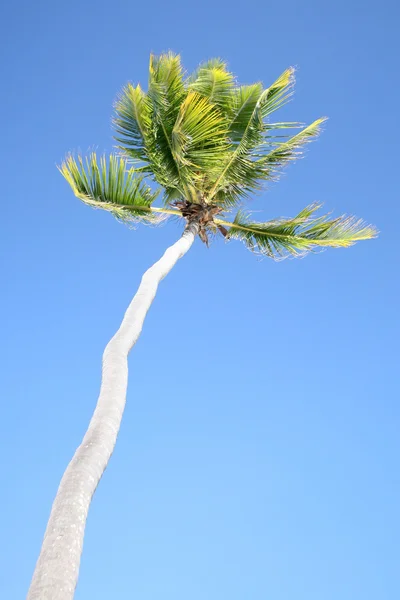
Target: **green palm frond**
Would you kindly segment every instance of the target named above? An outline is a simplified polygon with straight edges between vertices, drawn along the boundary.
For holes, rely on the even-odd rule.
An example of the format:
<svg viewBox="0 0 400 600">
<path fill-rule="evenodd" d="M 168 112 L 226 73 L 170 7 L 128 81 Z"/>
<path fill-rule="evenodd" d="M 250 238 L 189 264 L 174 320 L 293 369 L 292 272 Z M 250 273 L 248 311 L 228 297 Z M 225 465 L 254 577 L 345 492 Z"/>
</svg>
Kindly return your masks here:
<svg viewBox="0 0 400 600">
<path fill-rule="evenodd" d="M 119 96 L 115 105 L 115 115 L 113 122 L 116 132 L 115 138 L 118 143 L 118 148 L 124 157 L 134 161 L 136 170 L 148 174 L 166 189 L 173 187 L 180 188 L 180 183 L 175 162 L 169 148 L 163 150 L 159 148 L 165 146 L 158 135 L 158 129 L 155 123 L 154 111 L 148 95 L 138 86 L 134 87 L 129 83 Z"/>
<path fill-rule="evenodd" d="M 335 219 L 329 219 L 329 215 L 317 217 L 314 215 L 321 205 L 310 205 L 292 219 L 283 218 L 263 223 L 251 222 L 249 216 L 239 210 L 232 224 L 219 218 L 214 219 L 215 223 L 229 228 L 227 238 L 238 239 L 244 242 L 249 249 L 260 253 L 276 260 L 283 259 L 291 256 L 300 257 L 319 248 L 332 247 L 348 247 L 361 240 L 371 239 L 377 235 L 376 229 L 353 217 L 342 216 Z"/>
<path fill-rule="evenodd" d="M 285 141 L 276 141 L 277 139 L 270 135 L 264 139 L 259 134 L 258 146 L 243 151 L 243 138 L 233 156 L 229 166 L 225 173 L 219 189 L 215 192 L 215 201 L 223 206 L 228 207 L 236 205 L 241 198 L 246 198 L 252 192 L 261 188 L 264 181 L 276 180 L 283 166 L 302 155 L 301 148 L 320 134 L 322 124 L 327 118 L 320 118 L 294 136 Z M 298 123 L 276 123 L 271 125 L 274 129 L 287 129 L 300 126 Z M 273 150 L 266 153 L 264 149 L 273 146 Z"/>
<path fill-rule="evenodd" d="M 257 84 L 241 86 L 235 89 L 232 100 L 232 116 L 229 125 L 229 138 L 235 143 L 239 143 L 241 140 L 247 128 L 256 109 L 257 104 L 263 91 L 263 87 L 261 83 L 255 83 Z"/>
<path fill-rule="evenodd" d="M 209 201 L 215 201 L 226 206 L 234 205 L 243 197 L 253 190 L 260 188 L 262 181 L 269 178 L 269 173 L 259 161 L 259 156 L 270 129 L 265 122 L 269 115 L 287 102 L 292 93 L 294 78 L 294 70 L 290 67 L 269 88 L 262 90 L 261 84 L 255 84 L 251 86 L 244 86 L 238 89 L 234 101 L 234 111 L 229 133 L 234 144 L 230 153 L 209 194 Z M 287 124 L 290 128 L 294 124 Z M 285 124 L 280 124 L 281 129 Z"/>
<path fill-rule="evenodd" d="M 210 103 L 216 104 L 227 116 L 231 116 L 233 107 L 232 102 L 234 95 L 234 79 L 233 74 L 228 71 L 226 63 L 219 59 L 213 59 L 201 64 L 193 77 L 188 82 L 188 88 L 200 94 L 208 99 Z"/>
<path fill-rule="evenodd" d="M 293 93 L 294 81 L 294 67 L 290 67 L 284 71 L 272 85 L 264 91 L 260 98 L 259 105 L 262 119 L 268 118 L 272 113 L 280 108 L 289 101 Z"/>
<path fill-rule="evenodd" d="M 76 160 L 73 156 L 68 156 L 58 168 L 70 185 L 75 195 L 85 203 L 95 208 L 102 208 L 111 212 L 119 219 L 127 221 L 139 221 L 155 223 L 159 222 L 161 218 L 160 214 L 153 212 L 152 205 L 159 193 L 153 192 L 143 181 L 143 175 L 137 175 L 134 168 L 128 168 L 125 160 L 112 155 L 107 159 L 102 155 L 98 161 L 97 156 L 93 151 L 85 160 L 79 155 Z"/>
<path fill-rule="evenodd" d="M 179 55 L 170 52 L 159 56 L 151 55 L 149 66 L 149 95 L 153 97 L 153 101 L 156 106 L 161 107 L 166 110 L 169 117 L 173 118 L 173 112 L 177 113 L 180 104 L 187 92 L 184 80 L 185 75 L 181 63 L 181 59 Z"/>
<path fill-rule="evenodd" d="M 194 187 L 200 194 L 204 185 L 204 178 L 212 177 L 215 170 L 219 168 L 228 148 L 226 123 L 221 111 L 204 96 L 192 91 L 187 96 L 181 105 L 171 136 L 172 152 L 176 163 L 179 167 L 181 176 L 187 188 Z"/>
<path fill-rule="evenodd" d="M 147 165 L 151 162 L 152 154 L 154 150 L 154 139 L 152 133 L 151 108 L 146 95 L 139 85 L 135 87 L 129 83 L 124 87 L 115 104 L 115 109 L 116 115 L 113 120 L 117 135 L 116 139 L 120 144 L 126 156 L 142 162 Z"/>
<path fill-rule="evenodd" d="M 255 161 L 258 166 L 271 178 L 276 175 L 280 168 L 290 161 L 299 158 L 302 153 L 302 147 L 314 139 L 320 134 L 322 125 L 328 118 L 324 117 L 318 119 L 303 129 L 297 134 L 284 142 L 276 143 L 276 147 L 270 152 Z"/>
<path fill-rule="evenodd" d="M 173 153 L 171 135 L 182 104 L 187 94 L 183 79 L 184 75 L 179 56 L 170 53 L 157 57 L 151 55 L 149 69 L 149 82 L 147 95 L 151 108 L 152 128 L 155 150 L 158 160 L 155 171 L 156 179 L 166 187 L 177 187 L 183 194 L 185 189 L 180 176 L 180 172 Z M 158 174 L 158 167 L 162 169 Z"/>
</svg>

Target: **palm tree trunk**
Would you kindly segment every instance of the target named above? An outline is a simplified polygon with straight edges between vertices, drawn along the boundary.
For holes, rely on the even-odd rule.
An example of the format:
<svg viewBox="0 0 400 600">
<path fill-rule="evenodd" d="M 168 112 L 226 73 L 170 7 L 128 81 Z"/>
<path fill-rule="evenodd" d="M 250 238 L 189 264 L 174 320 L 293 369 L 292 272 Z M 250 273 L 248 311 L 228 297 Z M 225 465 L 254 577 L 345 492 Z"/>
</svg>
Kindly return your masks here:
<svg viewBox="0 0 400 600">
<path fill-rule="evenodd" d="M 127 356 L 140 335 L 144 320 L 155 296 L 159 283 L 169 272 L 176 263 L 190 248 L 198 231 L 198 223 L 192 222 L 186 228 L 181 238 L 166 250 L 162 258 L 145 272 L 137 292 L 127 310 L 119 329 L 107 345 L 103 355 L 102 380 L 98 402 L 86 433 L 81 444 L 76 451 L 63 476 L 52 508 L 39 557 L 28 593 L 27 600 L 72 600 L 77 582 L 86 521 L 92 497 L 107 465 L 115 445 L 125 405 L 128 374 Z"/>
</svg>

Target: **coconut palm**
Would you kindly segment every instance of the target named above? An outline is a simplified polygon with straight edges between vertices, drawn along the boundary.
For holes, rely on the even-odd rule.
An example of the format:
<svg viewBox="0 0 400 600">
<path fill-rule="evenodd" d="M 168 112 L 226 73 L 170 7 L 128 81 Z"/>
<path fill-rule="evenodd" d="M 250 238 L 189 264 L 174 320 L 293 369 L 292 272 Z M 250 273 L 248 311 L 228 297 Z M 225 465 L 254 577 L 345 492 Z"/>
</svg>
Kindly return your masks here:
<svg viewBox="0 0 400 600">
<path fill-rule="evenodd" d="M 208 245 L 209 238 L 219 234 L 227 240 L 239 239 L 250 249 L 273 259 L 297 257 L 324 247 L 347 247 L 358 241 L 374 237 L 375 229 L 352 217 L 331 218 L 317 215 L 318 205 L 307 206 L 295 217 L 256 222 L 243 209 L 243 202 L 267 181 L 275 180 L 284 165 L 298 157 L 304 145 L 316 138 L 324 121 L 320 119 L 305 127 L 293 122 L 275 122 L 272 115 L 291 98 L 295 74 L 290 67 L 270 87 L 264 88 L 261 83 L 239 86 L 223 61 L 216 59 L 204 63 L 189 77 L 183 72 L 179 56 L 169 53 L 151 58 L 147 93 L 140 86 L 126 85 L 116 102 L 114 123 L 118 152 L 108 158 L 91 153 L 87 158 L 68 156 L 59 168 L 76 196 L 89 206 L 106 210 L 122 221 L 157 225 L 171 217 L 180 218 L 184 224 L 183 234 L 143 276 L 138 290 L 126 312 L 120 327 L 104 350 L 101 388 L 98 402 L 87 432 L 65 472 L 53 505 L 39 558 L 28 595 L 29 600 L 69 600 L 73 597 L 78 575 L 86 519 L 91 499 L 114 448 L 125 404 L 128 372 L 127 358 L 141 331 L 146 314 L 155 296 L 159 283 L 191 246 L 197 236 Z M 157 204 L 160 188 L 162 192 L 162 202 Z"/>
</svg>

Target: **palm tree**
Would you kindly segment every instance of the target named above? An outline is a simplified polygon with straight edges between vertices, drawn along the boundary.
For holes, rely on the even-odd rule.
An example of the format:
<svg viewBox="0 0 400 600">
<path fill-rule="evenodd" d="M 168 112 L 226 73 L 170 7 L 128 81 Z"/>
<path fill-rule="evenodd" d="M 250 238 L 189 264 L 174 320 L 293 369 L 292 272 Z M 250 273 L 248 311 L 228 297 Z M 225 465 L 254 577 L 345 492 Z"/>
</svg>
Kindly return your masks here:
<svg viewBox="0 0 400 600">
<path fill-rule="evenodd" d="M 324 119 L 319 119 L 305 127 L 293 122 L 270 122 L 271 115 L 289 100 L 293 91 L 294 69 L 287 69 L 271 86 L 264 88 L 261 83 L 239 86 L 223 61 L 216 59 L 204 63 L 189 77 L 183 71 L 179 56 L 169 53 L 150 59 L 148 91 L 128 83 L 116 101 L 114 124 L 119 153 L 108 158 L 93 153 L 87 158 L 68 156 L 59 168 L 76 196 L 90 206 L 107 210 L 120 220 L 156 225 L 172 216 L 182 219 L 185 224 L 183 234 L 143 276 L 138 290 L 126 312 L 120 327 L 104 350 L 101 388 L 97 405 L 85 436 L 65 472 L 55 499 L 28 596 L 28 600 L 69 600 L 73 597 L 78 575 L 86 519 L 92 496 L 113 452 L 125 404 L 128 372 L 127 358 L 141 331 L 146 314 L 155 296 L 159 283 L 191 246 L 197 235 L 207 245 L 210 236 L 221 235 L 227 240 L 240 239 L 250 249 L 274 259 L 297 257 L 324 247 L 347 247 L 357 241 L 375 237 L 376 230 L 351 217 L 330 218 L 316 215 L 319 205 L 306 206 L 297 216 L 256 223 L 242 208 L 242 204 L 252 192 L 261 189 L 264 182 L 276 179 L 282 167 L 297 157 L 304 145 L 319 134 Z M 159 194 L 154 184 L 163 189 L 163 203 L 154 205 Z M 228 216 L 234 209 L 237 213 L 230 221 Z M 290 130 L 298 128 L 298 133 L 290 136 Z"/>
</svg>

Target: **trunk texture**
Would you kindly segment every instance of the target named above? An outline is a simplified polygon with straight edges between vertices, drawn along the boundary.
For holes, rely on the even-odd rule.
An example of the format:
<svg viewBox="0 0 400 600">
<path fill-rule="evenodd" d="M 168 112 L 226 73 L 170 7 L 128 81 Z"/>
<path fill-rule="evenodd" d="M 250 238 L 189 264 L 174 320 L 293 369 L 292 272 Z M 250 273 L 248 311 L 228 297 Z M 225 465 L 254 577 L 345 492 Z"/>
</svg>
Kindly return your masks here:
<svg viewBox="0 0 400 600">
<path fill-rule="evenodd" d="M 176 263 L 190 248 L 198 231 L 198 223 L 191 223 L 186 228 L 181 238 L 167 250 L 160 260 L 147 270 L 143 276 L 137 292 L 127 310 L 120 327 L 106 347 L 103 356 L 101 388 L 98 401 L 87 431 L 81 444 L 76 451 L 63 476 L 52 508 L 39 557 L 26 600 L 72 600 L 77 582 L 87 516 L 92 497 L 113 451 L 120 426 L 126 400 L 128 373 L 127 356 L 141 333 L 144 320 L 155 296 L 159 283 L 169 272 Z"/>
</svg>

